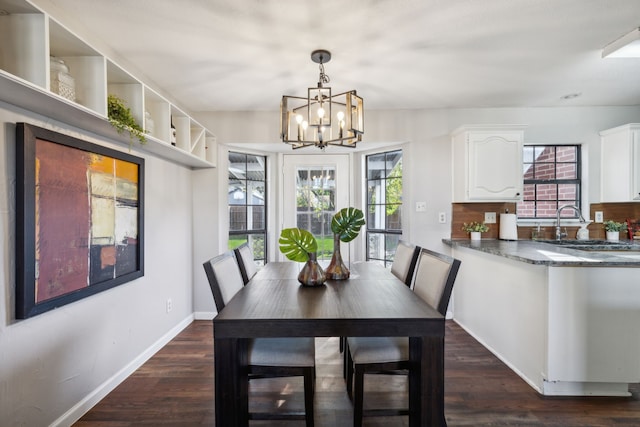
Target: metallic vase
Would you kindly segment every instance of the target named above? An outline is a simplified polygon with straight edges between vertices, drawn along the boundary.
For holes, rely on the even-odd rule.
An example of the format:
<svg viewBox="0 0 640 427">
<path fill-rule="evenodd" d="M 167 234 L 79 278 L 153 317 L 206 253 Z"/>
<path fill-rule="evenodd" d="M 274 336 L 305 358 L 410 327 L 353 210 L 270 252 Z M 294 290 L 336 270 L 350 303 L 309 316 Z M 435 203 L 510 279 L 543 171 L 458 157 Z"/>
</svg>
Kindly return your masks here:
<svg viewBox="0 0 640 427">
<path fill-rule="evenodd" d="M 325 272 L 327 279 L 338 280 L 345 280 L 349 278 L 350 272 L 346 265 L 345 265 L 341 256 L 340 247 L 340 237 L 338 234 L 334 234 L 334 240 L 333 255 L 329 265 Z"/>
<path fill-rule="evenodd" d="M 314 251 L 314 253 L 309 253 L 309 260 L 305 264 L 300 272 L 298 276 L 298 280 L 302 285 L 309 286 L 316 286 L 323 285 L 326 280 L 325 274 L 322 268 L 317 261 L 317 255 Z"/>
</svg>

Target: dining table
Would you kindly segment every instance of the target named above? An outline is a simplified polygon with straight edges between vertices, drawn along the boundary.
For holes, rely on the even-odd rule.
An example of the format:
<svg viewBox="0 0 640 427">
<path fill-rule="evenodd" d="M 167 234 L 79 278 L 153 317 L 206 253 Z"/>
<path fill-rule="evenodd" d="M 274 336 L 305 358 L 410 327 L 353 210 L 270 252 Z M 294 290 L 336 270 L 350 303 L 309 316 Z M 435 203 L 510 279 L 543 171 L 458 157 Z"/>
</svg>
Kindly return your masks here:
<svg viewBox="0 0 640 427">
<path fill-rule="evenodd" d="M 351 263 L 350 276 L 347 280 L 328 280 L 320 286 L 303 286 L 296 279 L 303 264 L 292 262 L 269 262 L 232 298 L 213 320 L 215 391 L 215 417 L 217 426 L 248 426 L 249 420 L 247 353 L 249 339 L 263 337 L 373 337 L 396 336 L 409 337 L 410 368 L 408 374 L 409 426 L 446 426 L 444 411 L 444 344 L 445 324 L 443 316 L 419 297 L 387 268 L 375 262 Z"/>
</svg>

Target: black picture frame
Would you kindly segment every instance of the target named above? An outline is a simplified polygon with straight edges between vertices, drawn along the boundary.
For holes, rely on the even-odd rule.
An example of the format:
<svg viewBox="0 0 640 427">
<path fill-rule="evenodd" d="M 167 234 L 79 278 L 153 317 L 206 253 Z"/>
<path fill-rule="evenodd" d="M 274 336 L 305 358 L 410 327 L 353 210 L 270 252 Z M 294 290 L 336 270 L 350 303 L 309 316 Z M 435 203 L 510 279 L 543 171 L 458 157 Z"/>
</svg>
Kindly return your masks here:
<svg viewBox="0 0 640 427">
<path fill-rule="evenodd" d="M 16 123 L 16 319 L 25 319 L 60 307 L 144 276 L 144 159 L 119 151 L 26 123 Z"/>
</svg>

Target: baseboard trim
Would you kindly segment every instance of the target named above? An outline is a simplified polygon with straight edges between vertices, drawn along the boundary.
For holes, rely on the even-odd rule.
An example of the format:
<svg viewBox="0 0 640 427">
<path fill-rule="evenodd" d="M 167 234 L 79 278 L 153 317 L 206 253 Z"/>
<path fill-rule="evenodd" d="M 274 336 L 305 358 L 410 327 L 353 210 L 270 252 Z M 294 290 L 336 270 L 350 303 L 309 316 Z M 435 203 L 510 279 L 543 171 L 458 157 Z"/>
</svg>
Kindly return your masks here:
<svg viewBox="0 0 640 427">
<path fill-rule="evenodd" d="M 65 413 L 50 424 L 50 427 L 63 427 L 72 425 L 112 391 L 129 376 L 140 367 L 191 323 L 194 321 L 194 314 L 190 314 L 149 347 L 142 353 L 109 379 L 108 379 Z"/>
<path fill-rule="evenodd" d="M 194 320 L 211 320 L 218 314 L 215 312 L 195 312 L 194 315 Z"/>
</svg>

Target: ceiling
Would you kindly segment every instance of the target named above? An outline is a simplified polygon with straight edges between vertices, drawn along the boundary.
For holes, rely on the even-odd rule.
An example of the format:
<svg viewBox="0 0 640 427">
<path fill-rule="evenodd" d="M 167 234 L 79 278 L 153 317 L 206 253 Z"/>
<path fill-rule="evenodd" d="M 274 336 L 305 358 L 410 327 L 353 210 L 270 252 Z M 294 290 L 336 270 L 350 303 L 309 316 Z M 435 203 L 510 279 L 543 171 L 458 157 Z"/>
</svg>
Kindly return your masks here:
<svg viewBox="0 0 640 427">
<path fill-rule="evenodd" d="M 164 89 L 179 104 L 192 111 L 244 111 L 277 110 L 282 95 L 306 95 L 306 88 L 317 85 L 319 66 L 310 60 L 310 52 L 321 47 L 331 51 L 333 58 L 325 67 L 335 93 L 355 88 L 369 109 L 391 109 L 640 105 L 640 59 L 601 59 L 602 47 L 640 26 L 640 0 L 415 0 L 82 0 L 49 0 L 147 75 L 153 84 Z M 568 94 L 581 94 L 577 98 L 563 99 Z"/>
</svg>

